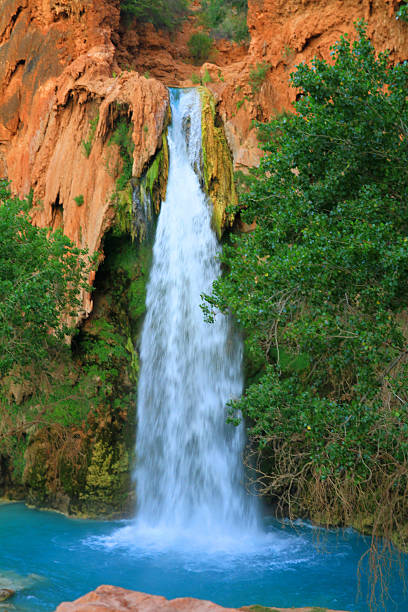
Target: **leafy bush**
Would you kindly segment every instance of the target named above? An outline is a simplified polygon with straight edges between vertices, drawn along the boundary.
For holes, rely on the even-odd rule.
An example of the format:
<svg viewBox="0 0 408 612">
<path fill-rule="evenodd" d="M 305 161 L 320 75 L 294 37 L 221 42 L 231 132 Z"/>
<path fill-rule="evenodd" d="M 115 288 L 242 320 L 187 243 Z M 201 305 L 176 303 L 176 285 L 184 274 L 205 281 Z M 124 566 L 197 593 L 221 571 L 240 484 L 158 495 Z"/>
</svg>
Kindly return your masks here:
<svg viewBox="0 0 408 612">
<path fill-rule="evenodd" d="M 188 46 L 191 57 L 197 62 L 204 61 L 208 58 L 211 51 L 213 45 L 213 41 L 208 35 L 203 32 L 194 32 L 191 36 L 188 42 Z"/>
<path fill-rule="evenodd" d="M 259 91 L 262 85 L 266 78 L 266 76 L 271 67 L 270 64 L 265 62 L 257 63 L 255 68 L 250 69 L 249 77 L 249 81 L 253 95 Z"/>
<path fill-rule="evenodd" d="M 204 25 L 211 30 L 213 37 L 225 37 L 236 41 L 237 42 L 242 42 L 248 38 L 248 30 L 246 21 L 247 13 L 247 0 L 203 0 L 201 4 L 201 18 Z"/>
<path fill-rule="evenodd" d="M 406 4 L 402 4 L 399 8 L 396 14 L 396 19 L 399 19 L 403 21 L 408 22 L 408 5 Z"/>
<path fill-rule="evenodd" d="M 179 27 L 189 14 L 187 0 L 121 0 L 121 13 L 128 19 L 134 17 L 143 22 L 149 22 L 154 24 L 158 28 L 162 28 L 170 30 L 174 30 Z"/>
<path fill-rule="evenodd" d="M 82 194 L 75 197 L 74 196 L 74 200 L 78 206 L 82 206 L 84 203 L 84 196 Z"/>
<path fill-rule="evenodd" d="M 28 203 L 11 196 L 7 182 L 3 180 L 0 184 L 0 372 L 2 376 L 13 370 L 16 374 L 18 368 L 29 365 L 45 370 L 50 348 L 71 331 L 66 322 L 68 315 L 75 315 L 80 305 L 79 292 L 81 287 L 86 287 L 87 268 L 85 260 L 85 253 L 76 248 L 68 238 L 59 230 L 50 234 L 48 229 L 40 229 L 32 225 L 28 213 Z"/>
<path fill-rule="evenodd" d="M 246 335 L 247 357 L 258 368 L 258 381 L 250 385 L 242 399 L 232 404 L 233 411 L 241 411 L 251 424 L 250 433 L 260 472 L 259 486 L 265 493 L 274 494 L 285 508 L 295 513 L 308 513 L 328 523 L 365 521 L 376 534 L 393 535 L 400 544 L 407 546 L 406 518 L 408 514 L 408 367 L 406 311 L 408 300 L 408 133 L 408 64 L 390 65 L 387 52 L 377 56 L 362 23 L 357 24 L 358 39 L 352 44 L 346 35 L 332 49 L 334 65 L 315 58 L 310 66 L 301 64 L 291 76 L 291 85 L 303 93 L 295 106 L 296 114 L 281 117 L 263 127 L 265 154 L 258 169 L 253 172 L 248 193 L 241 194 L 242 217 L 247 223 L 258 222 L 252 233 L 232 238 L 233 246 L 225 245 L 221 259 L 228 272 L 214 284 L 212 296 L 207 296 L 206 313 L 211 320 L 213 308 L 232 312 Z"/>
</svg>

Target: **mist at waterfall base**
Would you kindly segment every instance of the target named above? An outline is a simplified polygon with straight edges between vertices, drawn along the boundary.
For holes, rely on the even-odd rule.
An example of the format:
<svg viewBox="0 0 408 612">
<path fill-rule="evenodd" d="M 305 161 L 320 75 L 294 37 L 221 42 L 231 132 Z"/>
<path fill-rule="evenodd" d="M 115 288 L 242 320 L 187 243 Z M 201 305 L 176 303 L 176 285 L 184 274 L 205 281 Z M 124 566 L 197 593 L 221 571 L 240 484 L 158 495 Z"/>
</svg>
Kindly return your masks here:
<svg viewBox="0 0 408 612">
<path fill-rule="evenodd" d="M 213 280 L 221 273 L 217 256 L 220 247 L 211 228 L 211 209 L 199 183 L 201 147 L 201 107 L 197 91 L 172 92 L 172 124 L 169 130 L 170 167 L 167 195 L 158 220 L 150 278 L 147 293 L 147 311 L 140 344 L 141 362 L 138 396 L 137 464 L 135 478 L 138 507 L 135 520 L 114 522 L 71 520 L 57 514 L 30 510 L 19 504 L 0 505 L 0 586 L 15 586 L 19 592 L 13 600 L 14 609 L 35 611 L 52 610 L 60 602 L 74 599 L 105 583 L 173 598 L 191 596 L 234 607 L 257 603 L 284 607 L 311 605 L 363 612 L 369 609 L 366 600 L 367 582 L 363 574 L 359 601 L 357 571 L 360 558 L 369 546 L 368 539 L 351 531 L 321 530 L 301 521 L 295 526 L 260 517 L 257 500 L 245 491 L 242 463 L 244 428 L 226 424 L 226 402 L 242 393 L 242 343 L 227 318 L 218 316 L 214 325 L 205 324 L 200 307 L 201 293 L 210 291 Z M 394 602 L 379 610 L 408 610 L 396 570 L 389 592 Z"/>
</svg>

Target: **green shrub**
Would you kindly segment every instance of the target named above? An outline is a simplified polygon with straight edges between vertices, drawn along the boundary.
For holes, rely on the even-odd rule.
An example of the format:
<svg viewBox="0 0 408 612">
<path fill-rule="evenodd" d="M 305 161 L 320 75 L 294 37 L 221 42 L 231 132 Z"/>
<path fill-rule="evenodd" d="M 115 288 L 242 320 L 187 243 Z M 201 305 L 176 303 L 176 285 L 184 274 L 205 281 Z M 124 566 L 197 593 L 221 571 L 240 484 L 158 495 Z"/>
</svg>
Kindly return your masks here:
<svg viewBox="0 0 408 612">
<path fill-rule="evenodd" d="M 199 76 L 195 73 L 194 72 L 191 76 L 191 80 L 193 84 L 197 85 L 200 84 L 201 81 Z"/>
<path fill-rule="evenodd" d="M 247 17 L 247 0 L 203 0 L 201 4 L 201 19 L 204 26 L 211 30 L 211 34 L 217 38 L 224 37 L 240 43 L 248 39 L 248 31 L 246 19 Z"/>
<path fill-rule="evenodd" d="M 270 64 L 265 62 L 257 63 L 255 68 L 251 68 L 249 75 L 249 81 L 251 88 L 253 96 L 254 95 L 259 92 L 263 82 L 264 82 L 267 74 L 271 67 Z"/>
<path fill-rule="evenodd" d="M 85 252 L 77 249 L 60 230 L 50 233 L 48 229 L 40 229 L 31 224 L 27 202 L 19 200 L 11 195 L 6 181 L 0 179 L 0 313 L 0 380 L 12 370 L 16 376 L 19 372 L 24 376 L 24 367 L 29 365 L 45 371 L 46 367 L 52 367 L 48 361 L 49 349 L 73 331 L 66 323 L 69 316 L 76 313 L 80 305 L 80 289 L 88 287 L 86 280 L 90 269 L 86 264 Z"/>
<path fill-rule="evenodd" d="M 97 127 L 99 120 L 99 111 L 96 116 L 90 121 L 87 140 L 82 140 L 81 143 L 85 157 L 89 158 L 92 148 L 96 132 Z"/>
<path fill-rule="evenodd" d="M 213 41 L 208 35 L 203 32 L 194 32 L 191 36 L 188 42 L 188 46 L 191 57 L 197 62 L 204 61 L 208 58 L 211 51 L 213 45 Z"/>
<path fill-rule="evenodd" d="M 82 194 L 75 197 L 74 196 L 74 200 L 78 206 L 82 206 L 84 203 L 84 196 Z"/>
<path fill-rule="evenodd" d="M 128 20 L 134 17 L 143 22 L 150 22 L 157 28 L 161 28 L 171 30 L 177 29 L 187 17 L 189 13 L 187 0 L 121 0 L 120 4 L 122 15 Z"/>
<path fill-rule="evenodd" d="M 404 4 L 400 6 L 396 14 L 396 19 L 399 19 L 403 21 L 408 22 L 408 5 L 406 4 Z"/>
</svg>

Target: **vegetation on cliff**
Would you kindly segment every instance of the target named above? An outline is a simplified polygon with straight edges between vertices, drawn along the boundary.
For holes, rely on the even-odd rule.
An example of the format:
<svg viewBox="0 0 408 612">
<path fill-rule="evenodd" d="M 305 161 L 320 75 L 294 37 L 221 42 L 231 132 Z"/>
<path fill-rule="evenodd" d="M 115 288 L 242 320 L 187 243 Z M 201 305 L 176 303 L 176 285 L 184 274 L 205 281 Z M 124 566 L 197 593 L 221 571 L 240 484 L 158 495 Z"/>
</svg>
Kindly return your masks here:
<svg viewBox="0 0 408 612">
<path fill-rule="evenodd" d="M 248 192 L 241 198 L 241 216 L 246 223 L 258 222 L 253 233 L 232 237 L 232 245 L 225 245 L 221 259 L 228 272 L 214 284 L 212 296 L 206 296 L 208 317 L 216 316 L 216 310 L 232 311 L 246 335 L 247 354 L 257 372 L 242 399 L 232 404 L 232 420 L 239 410 L 247 419 L 260 492 L 271 495 L 287 513 L 309 515 L 328 524 L 353 524 L 376 534 L 392 535 L 401 546 L 408 546 L 408 397 L 407 308 L 408 298 L 408 177 L 408 104 L 407 100 L 408 64 L 391 66 L 386 53 L 377 56 L 362 23 L 357 24 L 358 38 L 352 45 L 346 35 L 332 49 L 334 64 L 316 58 L 310 66 L 301 64 L 290 80 L 300 93 L 295 114 L 281 117 L 262 127 L 265 154 L 259 168 L 251 174 Z"/>
<path fill-rule="evenodd" d="M 0 356 L 0 496 L 23 497 L 37 506 L 52 507 L 70 513 L 92 516 L 123 514 L 132 504 L 130 477 L 135 435 L 135 402 L 134 391 L 138 375 L 138 356 L 135 346 L 145 308 L 145 291 L 152 247 L 146 245 L 137 247 L 128 233 L 121 231 L 119 219 L 114 229 L 104 239 L 105 260 L 96 274 L 93 313 L 76 331 L 66 323 L 70 314 L 76 317 L 81 305 L 79 299 L 80 286 L 86 287 L 89 268 L 85 253 L 76 248 L 60 231 L 53 233 L 33 226 L 27 213 L 32 202 L 11 197 L 7 184 L 2 182 L 0 198 Z M 72 344 L 67 343 L 68 335 L 73 335 Z"/>
<path fill-rule="evenodd" d="M 188 0 L 121 0 L 120 4 L 122 13 L 126 18 L 135 17 L 140 21 L 153 23 L 158 28 L 164 28 L 170 30 L 177 28 L 188 15 Z"/>
<path fill-rule="evenodd" d="M 227 38 L 238 42 L 242 42 L 248 39 L 247 16 L 248 0 L 202 0 L 200 9 L 196 12 L 202 25 L 210 31 L 212 38 Z M 190 0 L 120 0 L 121 12 L 125 19 L 137 18 L 139 21 L 153 23 L 154 27 L 172 31 L 180 27 L 184 20 L 193 13 L 190 9 Z"/>
<path fill-rule="evenodd" d="M 11 373 L 15 377 L 22 374 L 22 368 L 32 363 L 37 371 L 49 367 L 48 357 L 50 349 L 63 340 L 64 336 L 73 331 L 67 322 L 70 316 L 76 316 L 80 305 L 80 289 L 87 286 L 87 277 L 89 270 L 85 252 L 80 250 L 59 230 L 54 233 L 32 226 L 29 216 L 30 200 L 23 201 L 11 196 L 7 182 L 3 180 L 0 184 L 0 374 L 3 376 Z"/>
<path fill-rule="evenodd" d="M 4 379 L 0 387 L 0 495 L 22 496 L 35 505 L 56 508 L 67 513 L 94 516 L 122 515 L 132 504 L 130 474 L 133 457 L 135 426 L 135 389 L 140 364 L 135 346 L 145 308 L 145 292 L 151 253 L 150 245 L 135 247 L 130 236 L 120 234 L 117 230 L 106 235 L 104 246 L 106 258 L 96 275 L 93 313 L 80 328 L 70 347 L 58 342 L 49 352 L 50 372 L 41 374 L 18 386 L 9 379 Z"/>
<path fill-rule="evenodd" d="M 238 42 L 242 42 L 248 39 L 247 16 L 248 4 L 247 0 L 202 0 L 201 5 L 201 20 L 215 38 L 228 38 Z"/>
</svg>

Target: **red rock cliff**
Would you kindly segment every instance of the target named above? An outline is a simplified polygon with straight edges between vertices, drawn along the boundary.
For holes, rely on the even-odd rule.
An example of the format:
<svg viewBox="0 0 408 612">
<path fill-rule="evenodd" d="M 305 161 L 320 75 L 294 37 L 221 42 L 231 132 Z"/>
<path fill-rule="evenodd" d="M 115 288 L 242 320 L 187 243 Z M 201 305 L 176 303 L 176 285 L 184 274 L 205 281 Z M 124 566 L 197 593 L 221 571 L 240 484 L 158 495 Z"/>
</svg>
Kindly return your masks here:
<svg viewBox="0 0 408 612">
<path fill-rule="evenodd" d="M 33 223 L 54 228 L 62 226 L 65 233 L 81 247 L 87 247 L 91 254 L 99 249 L 102 237 L 112 221 L 114 214 L 111 198 L 122 165 L 117 148 L 108 144 L 115 120 L 122 114 L 128 116 L 133 122 L 134 161 L 133 174 L 138 177 L 159 145 L 167 112 L 168 96 L 166 88 L 157 80 L 144 78 L 134 72 L 118 73 L 112 36 L 119 23 L 118 2 L 94 0 L 3 0 L 0 4 L 0 176 L 7 176 L 12 182 L 13 191 L 24 197 L 32 188 L 35 204 L 32 213 Z M 89 312 L 92 307 L 89 298 L 85 298 L 84 307 Z M 81 195 L 84 203 L 80 206 L 73 199 Z M 89 156 L 84 149 L 84 142 L 89 142 Z"/>
<path fill-rule="evenodd" d="M 210 64 L 205 65 L 213 77 L 212 87 L 219 100 L 219 111 L 226 125 L 230 143 L 234 153 L 236 166 L 245 168 L 257 163 L 260 153 L 256 143 L 256 137 L 251 125 L 253 119 L 264 121 L 284 110 L 290 110 L 297 92 L 289 86 L 289 75 L 300 62 L 308 62 L 315 56 L 330 60 L 330 47 L 345 33 L 354 34 L 354 22 L 362 18 L 368 22 L 368 33 L 378 51 L 391 50 L 390 59 L 394 62 L 408 59 L 408 24 L 395 19 L 395 11 L 400 3 L 393 0 L 249 0 L 248 25 L 251 39 L 247 54 L 237 61 L 221 67 L 224 83 L 217 78 L 218 66 Z M 270 66 L 266 79 L 256 94 L 252 90 L 249 77 L 250 70 L 263 62 Z"/>
<path fill-rule="evenodd" d="M 209 85 L 218 100 L 218 111 L 224 122 L 236 167 L 244 169 L 258 162 L 260 153 L 251 120 L 264 120 L 281 111 L 289 109 L 297 93 L 289 87 L 288 78 L 295 65 L 316 55 L 328 59 L 331 45 L 344 33 L 354 31 L 353 22 L 363 17 L 368 23 L 368 31 L 378 50 L 390 49 L 393 62 L 408 58 L 408 24 L 395 20 L 396 0 L 249 0 L 248 22 L 251 39 L 247 47 L 219 41 L 210 61 L 200 68 L 189 62 L 187 43 L 191 31 L 197 27 L 193 15 L 175 37 L 155 30 L 152 25 L 135 24 L 126 30 L 119 22 L 119 0 L 0 0 L 0 175 L 11 178 L 13 190 L 22 196 L 32 188 L 34 193 L 33 221 L 42 226 L 63 227 L 68 236 L 92 252 L 99 249 L 102 237 L 114 215 L 111 197 L 121 165 L 117 150 L 108 143 L 115 119 L 121 112 L 133 120 L 134 161 L 133 174 L 139 176 L 159 146 L 168 104 L 166 85 L 191 85 L 191 74 L 208 70 L 213 80 Z M 270 67 L 257 92 L 252 89 L 249 76 L 251 69 L 264 62 Z M 86 158 L 82 142 L 91 141 L 90 154 Z M 84 204 L 79 207 L 73 199 L 82 195 Z M 87 300 L 84 307 L 88 312 L 93 305 Z M 97 123 L 91 139 L 91 122 Z"/>
</svg>

